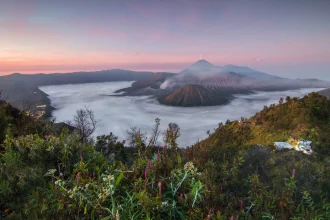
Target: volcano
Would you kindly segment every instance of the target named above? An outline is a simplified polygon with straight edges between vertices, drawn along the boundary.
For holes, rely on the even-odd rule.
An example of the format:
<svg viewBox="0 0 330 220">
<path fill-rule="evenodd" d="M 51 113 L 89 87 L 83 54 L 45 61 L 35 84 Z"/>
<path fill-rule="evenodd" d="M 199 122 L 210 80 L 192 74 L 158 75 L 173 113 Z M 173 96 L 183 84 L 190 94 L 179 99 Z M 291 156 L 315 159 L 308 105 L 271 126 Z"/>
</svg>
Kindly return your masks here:
<svg viewBox="0 0 330 220">
<path fill-rule="evenodd" d="M 161 103 L 174 106 L 181 106 L 186 107 L 193 106 L 216 105 L 224 104 L 228 102 L 230 100 L 228 96 L 220 95 L 217 93 L 208 89 L 204 88 L 203 86 L 197 85 L 185 85 L 180 88 L 171 94 L 165 97 L 159 99 L 160 103 Z"/>
<path fill-rule="evenodd" d="M 137 81 L 131 87 L 120 90 L 117 92 L 125 92 L 120 95 L 146 95 L 154 97 L 162 104 L 177 106 L 196 106 L 219 105 L 224 104 L 233 99 L 235 94 L 250 94 L 256 91 L 280 91 L 304 88 L 323 88 L 330 87 L 330 82 L 318 80 L 312 80 L 290 79 L 279 77 L 255 70 L 248 67 L 231 65 L 221 66 L 214 65 L 206 60 L 202 59 L 194 63 L 185 69 L 178 73 L 154 73 L 153 75 Z"/>
</svg>

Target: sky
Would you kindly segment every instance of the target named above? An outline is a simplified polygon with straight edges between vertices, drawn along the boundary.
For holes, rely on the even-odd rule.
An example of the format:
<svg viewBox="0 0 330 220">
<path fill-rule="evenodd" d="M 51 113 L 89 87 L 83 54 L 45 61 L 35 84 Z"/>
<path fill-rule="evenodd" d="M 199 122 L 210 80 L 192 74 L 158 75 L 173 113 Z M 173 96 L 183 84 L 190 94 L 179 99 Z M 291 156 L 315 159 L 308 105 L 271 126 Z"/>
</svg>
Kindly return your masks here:
<svg viewBox="0 0 330 220">
<path fill-rule="evenodd" d="M 246 66 L 268 73 L 293 78 L 309 78 L 330 79 L 330 0 L 165 0 L 9 0 L 0 0 L 0 75 L 16 72 L 25 73 L 44 73 L 99 70 L 117 68 L 134 70 L 167 71 L 178 72 L 199 59 L 203 53 L 203 58 L 216 65 L 232 64 Z"/>
</svg>

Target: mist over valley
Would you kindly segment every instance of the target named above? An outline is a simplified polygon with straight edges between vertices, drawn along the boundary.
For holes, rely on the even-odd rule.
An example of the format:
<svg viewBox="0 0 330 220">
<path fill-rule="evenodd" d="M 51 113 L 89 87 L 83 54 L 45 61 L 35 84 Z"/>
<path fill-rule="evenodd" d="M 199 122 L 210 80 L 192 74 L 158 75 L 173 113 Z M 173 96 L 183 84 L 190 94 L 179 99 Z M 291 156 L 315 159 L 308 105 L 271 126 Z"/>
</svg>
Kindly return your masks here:
<svg viewBox="0 0 330 220">
<path fill-rule="evenodd" d="M 295 97 L 301 97 L 308 93 L 321 90 L 318 88 L 313 88 L 272 92 L 257 92 L 253 94 L 245 95 L 235 95 L 235 98 L 228 104 L 219 106 L 177 107 L 162 105 L 156 100 L 149 96 L 112 96 L 118 95 L 115 91 L 129 86 L 134 82 L 130 81 L 112 82 L 97 83 L 75 84 L 44 86 L 38 87 L 48 95 L 52 105 L 55 109 L 52 114 L 58 122 L 71 120 L 76 113 L 76 110 L 87 107 L 94 111 L 96 119 L 100 120 L 94 136 L 105 134 L 112 132 L 122 140 L 127 138 L 126 131 L 131 127 L 138 127 L 142 132 L 146 132 L 150 135 L 155 118 L 161 118 L 160 127 L 163 133 L 166 129 L 168 124 L 172 122 L 177 123 L 181 129 L 181 135 L 178 140 L 179 146 L 184 147 L 191 145 L 207 137 L 207 131 L 213 132 L 213 129 L 218 127 L 218 124 L 227 120 L 235 120 L 244 117 L 250 117 L 270 104 L 277 103 L 280 98 L 288 96 Z M 162 143 L 162 134 L 158 140 Z"/>
</svg>

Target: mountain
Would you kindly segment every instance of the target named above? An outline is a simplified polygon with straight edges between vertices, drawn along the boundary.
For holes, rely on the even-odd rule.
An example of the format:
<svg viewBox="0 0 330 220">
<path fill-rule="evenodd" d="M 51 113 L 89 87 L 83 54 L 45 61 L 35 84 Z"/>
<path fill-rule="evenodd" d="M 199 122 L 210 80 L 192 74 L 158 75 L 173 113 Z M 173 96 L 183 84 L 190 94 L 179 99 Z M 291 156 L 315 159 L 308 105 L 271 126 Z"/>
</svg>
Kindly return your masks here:
<svg viewBox="0 0 330 220">
<path fill-rule="evenodd" d="M 214 105 L 218 105 L 228 103 L 229 99 L 229 97 L 223 96 L 221 96 L 214 92 L 202 86 L 198 85 L 185 85 L 180 88 L 171 94 L 163 98 L 159 99 L 160 103 L 161 103 L 174 106 L 182 106 L 186 107 L 193 106 Z"/>
<path fill-rule="evenodd" d="M 62 73 L 46 74 L 23 74 L 15 73 L 10 75 L 0 76 L 0 91 L 3 90 L 3 97 L 15 107 L 28 109 L 32 111 L 36 111 L 38 106 L 46 105 L 45 116 L 50 116 L 51 107 L 50 106 L 50 102 L 46 94 L 39 89 L 38 86 L 70 84 L 93 83 L 101 82 L 122 81 L 140 81 L 145 78 L 150 77 L 155 73 L 149 72 L 140 72 L 118 69 L 114 69 L 110 70 L 97 71 L 83 72 Z"/>
<path fill-rule="evenodd" d="M 235 94 L 248 94 L 257 91 L 280 91 L 304 88 L 326 88 L 330 87 L 330 82 L 314 79 L 288 79 L 275 76 L 252 69 L 248 67 L 230 65 L 222 66 L 216 66 L 206 60 L 199 60 L 178 73 L 156 72 L 140 72 L 118 69 L 84 72 L 44 74 L 36 74 L 28 75 L 16 73 L 11 75 L 4 76 L 0 76 L 0 91 L 4 89 L 4 94 L 8 102 L 19 108 L 26 107 L 33 110 L 39 105 L 46 105 L 46 116 L 51 111 L 50 102 L 46 94 L 39 90 L 38 86 L 51 85 L 90 83 L 117 81 L 135 81 L 130 87 L 117 90 L 118 96 L 138 96 L 147 95 L 159 100 L 161 104 L 186 106 L 223 104 L 232 99 Z"/>
<path fill-rule="evenodd" d="M 248 94 L 257 91 L 281 91 L 304 88 L 321 88 L 330 87 L 330 82 L 312 79 L 288 79 L 272 75 L 252 69 L 248 67 L 231 65 L 221 66 L 213 65 L 205 59 L 199 60 L 177 74 L 168 74 L 160 76 L 153 75 L 137 81 L 130 87 L 119 90 L 118 92 L 124 92 L 120 95 L 150 95 L 159 100 L 161 104 L 180 106 L 210 105 L 221 104 L 225 103 L 233 98 L 235 94 Z M 199 94 L 203 94 L 202 98 Z"/>
<path fill-rule="evenodd" d="M 320 94 L 327 97 L 329 100 L 330 98 L 330 88 L 326 88 L 328 89 L 320 90 L 318 93 Z"/>
<path fill-rule="evenodd" d="M 209 62 L 203 59 L 201 60 L 199 60 L 191 65 L 186 69 L 180 72 L 182 73 L 192 71 L 200 71 L 207 70 L 211 68 L 215 68 L 217 66 L 215 66 Z"/>
<path fill-rule="evenodd" d="M 230 65 L 228 65 L 221 67 L 220 68 L 224 71 L 230 72 L 234 72 L 242 75 L 247 76 L 254 78 L 263 79 L 280 79 L 281 77 L 276 76 L 267 74 L 267 73 L 262 72 L 254 70 L 248 67 L 241 66 L 237 66 L 229 64 Z"/>
</svg>

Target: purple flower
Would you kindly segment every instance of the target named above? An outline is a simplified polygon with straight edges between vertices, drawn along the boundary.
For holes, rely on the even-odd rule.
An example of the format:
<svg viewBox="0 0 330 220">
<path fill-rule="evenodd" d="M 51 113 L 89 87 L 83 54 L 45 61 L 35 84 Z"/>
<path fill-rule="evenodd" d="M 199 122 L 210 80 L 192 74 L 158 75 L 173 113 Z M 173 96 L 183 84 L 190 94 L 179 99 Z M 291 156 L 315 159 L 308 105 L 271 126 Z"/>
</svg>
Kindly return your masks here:
<svg viewBox="0 0 330 220">
<path fill-rule="evenodd" d="M 151 169 L 152 169 L 152 161 L 150 160 L 148 160 L 148 168 Z"/>
<path fill-rule="evenodd" d="M 60 164 L 58 162 L 58 170 L 59 176 L 61 172 L 60 169 Z"/>
<path fill-rule="evenodd" d="M 144 169 L 144 178 L 147 179 L 147 170 L 145 166 Z"/>
<path fill-rule="evenodd" d="M 162 195 L 162 183 L 159 179 L 158 184 L 158 185 L 159 197 L 163 196 Z"/>
<path fill-rule="evenodd" d="M 77 180 L 77 184 L 79 181 L 81 176 L 80 175 L 80 171 L 79 171 L 76 178 Z"/>
<path fill-rule="evenodd" d="M 162 159 L 160 157 L 160 149 L 158 147 L 158 153 L 157 160 L 158 160 Z"/>
</svg>

